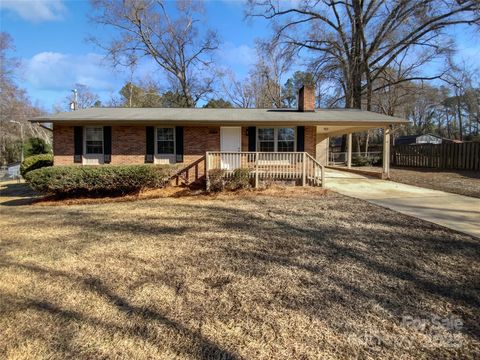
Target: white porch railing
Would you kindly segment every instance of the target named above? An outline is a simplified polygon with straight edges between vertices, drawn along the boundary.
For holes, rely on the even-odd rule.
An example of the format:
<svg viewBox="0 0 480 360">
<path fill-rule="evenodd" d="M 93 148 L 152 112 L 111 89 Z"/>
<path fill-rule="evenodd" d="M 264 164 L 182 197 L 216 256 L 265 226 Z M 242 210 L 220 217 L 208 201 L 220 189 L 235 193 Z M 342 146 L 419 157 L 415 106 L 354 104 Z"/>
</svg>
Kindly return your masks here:
<svg viewBox="0 0 480 360">
<path fill-rule="evenodd" d="M 268 179 L 277 180 L 301 180 L 302 186 L 308 185 L 317 186 L 324 186 L 325 182 L 325 175 L 324 166 L 320 164 L 306 152 L 206 152 L 206 172 L 207 188 L 209 183 L 208 175 L 210 170 L 219 169 L 224 170 L 224 176 L 228 178 L 233 176 L 235 169 L 242 168 L 248 169 L 250 177 L 255 179 L 255 187 L 258 187 L 259 181 Z"/>
</svg>

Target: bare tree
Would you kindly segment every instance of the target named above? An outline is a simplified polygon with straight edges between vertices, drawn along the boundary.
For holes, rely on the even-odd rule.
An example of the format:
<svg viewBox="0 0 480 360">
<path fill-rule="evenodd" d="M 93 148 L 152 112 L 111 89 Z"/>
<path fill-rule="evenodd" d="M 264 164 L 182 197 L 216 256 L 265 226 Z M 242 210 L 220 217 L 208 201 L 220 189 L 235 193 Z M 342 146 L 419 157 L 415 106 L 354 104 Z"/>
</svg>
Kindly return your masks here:
<svg viewBox="0 0 480 360">
<path fill-rule="evenodd" d="M 14 51 L 13 40 L 9 34 L 2 32 L 0 34 L 0 163 L 7 163 L 19 160 L 22 144 L 21 139 L 25 140 L 31 137 L 37 137 L 51 143 L 50 132 L 35 124 L 31 124 L 27 119 L 43 114 L 40 109 L 32 105 L 24 90 L 18 87 L 15 82 L 14 74 L 18 70 L 20 63 L 13 57 L 9 56 L 10 52 Z"/>
<path fill-rule="evenodd" d="M 480 98 L 478 98 L 478 93 L 474 88 L 473 83 L 475 80 L 475 76 L 477 69 L 470 69 L 465 63 L 461 64 L 457 64 L 450 58 L 450 71 L 442 78 L 450 87 L 453 91 L 453 98 L 450 99 L 450 105 L 455 107 L 455 116 L 457 120 L 459 136 L 459 140 L 463 140 L 464 136 L 465 117 L 468 119 L 470 134 L 472 129 L 471 122 L 472 118 L 476 120 L 478 125 L 478 105 L 480 102 Z"/>
<path fill-rule="evenodd" d="M 129 66 L 132 58 L 147 57 L 153 59 L 164 72 L 174 92 L 179 93 L 183 98 L 182 103 L 189 107 L 195 106 L 198 101 L 213 90 L 215 75 L 212 68 L 212 56 L 219 43 L 215 32 L 207 30 L 200 26 L 198 16 L 202 10 L 201 2 L 195 1 L 176 1 L 177 10 L 175 18 L 168 12 L 166 2 L 161 0 L 127 0 L 123 1 L 111 0 L 91 0 L 93 11 L 92 19 L 95 23 L 109 27 L 115 30 L 114 38 L 105 46 L 102 40 L 91 39 L 104 49 L 115 65 Z"/>
<path fill-rule="evenodd" d="M 256 107 L 268 108 L 273 107 L 280 108 L 284 107 L 282 91 L 282 81 L 285 75 L 292 65 L 293 59 L 291 46 L 285 45 L 282 46 L 279 42 L 265 42 L 257 41 L 257 62 L 254 66 L 251 75 L 258 83 L 259 89 L 257 94 Z"/>
<path fill-rule="evenodd" d="M 333 0 L 316 1 L 312 0 L 305 0 L 294 3 L 269 0 L 249 0 L 248 12 L 249 16 L 259 16 L 272 21 L 276 34 L 275 38 L 285 43 L 296 46 L 298 50 L 310 50 L 314 56 L 312 63 L 313 67 L 330 75 L 342 89 L 345 107 L 362 108 L 362 98 L 366 98 L 366 107 L 370 110 L 374 82 L 396 61 L 408 51 L 412 58 L 419 57 L 421 60 L 418 66 L 425 64 L 431 59 L 448 52 L 450 43 L 444 33 L 445 29 L 454 25 L 479 23 L 480 19 L 478 0 L 457 1 L 453 0 L 347 0 L 343 1 Z M 416 75 L 397 80 L 401 82 L 425 78 Z M 427 78 L 438 78 L 441 74 Z"/>
<path fill-rule="evenodd" d="M 92 92 L 90 88 L 84 84 L 76 83 L 72 90 L 75 90 L 77 94 L 77 109 L 83 109 L 100 106 L 100 99 L 98 95 Z M 67 96 L 65 100 L 67 108 L 70 109 L 70 103 L 75 100 L 73 93 L 72 95 Z"/>
<path fill-rule="evenodd" d="M 254 90 L 251 83 L 251 79 L 248 77 L 242 80 L 237 80 L 233 72 L 229 71 L 223 76 L 222 86 L 221 84 L 222 91 L 227 98 L 235 107 L 242 108 L 250 108 L 254 107 L 255 103 L 255 95 Z"/>
</svg>

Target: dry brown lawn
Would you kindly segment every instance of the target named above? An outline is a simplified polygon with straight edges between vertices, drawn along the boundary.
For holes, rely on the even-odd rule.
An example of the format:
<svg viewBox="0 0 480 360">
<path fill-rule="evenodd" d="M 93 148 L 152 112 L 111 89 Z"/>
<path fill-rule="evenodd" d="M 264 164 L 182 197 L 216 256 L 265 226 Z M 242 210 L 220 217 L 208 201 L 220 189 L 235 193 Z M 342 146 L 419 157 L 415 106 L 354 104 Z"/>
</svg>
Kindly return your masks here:
<svg viewBox="0 0 480 360">
<path fill-rule="evenodd" d="M 479 358 L 480 240 L 461 234 L 357 200 L 333 194 L 325 196 L 313 189 L 237 196 L 163 198 L 159 199 L 87 205 L 30 206 L 0 206 L 0 357 L 10 359 L 281 359 L 396 358 L 409 359 L 432 358 Z M 453 329 L 447 324 L 437 325 L 430 320 L 435 317 L 459 321 Z M 410 319 L 424 319 L 414 327 Z"/>
<path fill-rule="evenodd" d="M 480 198 L 480 171 L 450 170 L 423 168 L 390 168 L 390 179 L 394 181 L 411 185 L 437 190 L 463 195 Z M 380 171 L 378 167 L 358 167 L 361 169 L 371 170 L 376 172 Z"/>
</svg>

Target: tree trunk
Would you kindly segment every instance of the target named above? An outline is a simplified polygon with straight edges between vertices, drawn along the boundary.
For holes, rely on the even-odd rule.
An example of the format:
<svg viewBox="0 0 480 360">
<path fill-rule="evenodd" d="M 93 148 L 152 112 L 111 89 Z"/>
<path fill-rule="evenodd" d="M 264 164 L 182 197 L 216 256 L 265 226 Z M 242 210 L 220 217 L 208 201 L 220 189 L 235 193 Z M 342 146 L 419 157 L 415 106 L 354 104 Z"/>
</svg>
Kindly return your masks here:
<svg viewBox="0 0 480 360">
<path fill-rule="evenodd" d="M 457 95 L 457 110 L 458 116 L 459 134 L 459 140 L 462 141 L 463 141 L 463 128 L 461 110 L 461 104 L 459 95 Z"/>
</svg>

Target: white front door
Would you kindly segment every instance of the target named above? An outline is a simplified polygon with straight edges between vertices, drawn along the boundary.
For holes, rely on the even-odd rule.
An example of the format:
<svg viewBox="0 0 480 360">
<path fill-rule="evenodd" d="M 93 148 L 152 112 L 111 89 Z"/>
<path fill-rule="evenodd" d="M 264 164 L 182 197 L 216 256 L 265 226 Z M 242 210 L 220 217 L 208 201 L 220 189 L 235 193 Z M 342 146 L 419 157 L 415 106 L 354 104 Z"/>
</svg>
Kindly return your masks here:
<svg viewBox="0 0 480 360">
<path fill-rule="evenodd" d="M 240 167 L 240 163 L 241 139 L 241 127 L 220 127 L 220 148 L 221 152 L 228 152 L 221 155 L 221 168 L 225 170 L 233 170 Z M 237 154 L 230 154 L 232 153 L 239 153 Z"/>
</svg>

